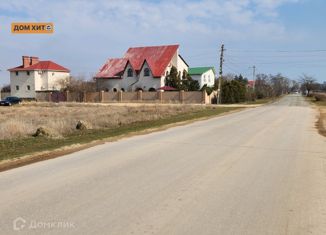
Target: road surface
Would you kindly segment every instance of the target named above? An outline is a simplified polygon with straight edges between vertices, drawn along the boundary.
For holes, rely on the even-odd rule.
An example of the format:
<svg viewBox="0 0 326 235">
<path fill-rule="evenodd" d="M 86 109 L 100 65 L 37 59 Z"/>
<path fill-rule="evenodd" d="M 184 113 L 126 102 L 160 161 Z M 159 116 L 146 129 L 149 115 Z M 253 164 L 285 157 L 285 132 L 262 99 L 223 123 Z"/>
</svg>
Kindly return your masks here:
<svg viewBox="0 0 326 235">
<path fill-rule="evenodd" d="M 59 158 L 41 162 L 0 173 L 0 234 L 108 234 L 112 235 L 137 234 L 184 234 L 189 235 L 268 234 L 326 234 L 326 139 L 318 134 L 314 126 L 317 113 L 300 96 L 292 95 L 282 99 L 277 103 L 199 122 L 146 135 L 129 138 L 95 147 Z"/>
</svg>

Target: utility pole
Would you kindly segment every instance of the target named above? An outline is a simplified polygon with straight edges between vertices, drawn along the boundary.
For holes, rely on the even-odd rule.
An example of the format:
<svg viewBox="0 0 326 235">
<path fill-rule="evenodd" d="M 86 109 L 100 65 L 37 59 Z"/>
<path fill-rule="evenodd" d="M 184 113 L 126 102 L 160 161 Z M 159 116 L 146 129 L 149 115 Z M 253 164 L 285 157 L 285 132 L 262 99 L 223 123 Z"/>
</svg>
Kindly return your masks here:
<svg viewBox="0 0 326 235">
<path fill-rule="evenodd" d="M 255 65 L 251 68 L 253 68 L 253 88 L 255 91 L 255 82 L 256 78 L 255 80 L 256 72 L 256 66 Z"/>
<path fill-rule="evenodd" d="M 218 103 L 222 104 L 221 103 L 222 99 L 221 100 L 222 96 L 222 78 L 223 72 L 224 52 L 224 44 L 221 45 L 220 57 L 220 61 L 219 76 L 218 93 Z"/>
</svg>

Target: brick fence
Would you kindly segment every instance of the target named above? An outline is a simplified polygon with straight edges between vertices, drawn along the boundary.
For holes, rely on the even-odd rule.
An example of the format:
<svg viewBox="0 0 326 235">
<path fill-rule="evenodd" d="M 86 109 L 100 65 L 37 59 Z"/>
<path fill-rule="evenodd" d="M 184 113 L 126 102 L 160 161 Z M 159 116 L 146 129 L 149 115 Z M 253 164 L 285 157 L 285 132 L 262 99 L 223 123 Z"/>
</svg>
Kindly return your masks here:
<svg viewBox="0 0 326 235">
<path fill-rule="evenodd" d="M 153 92 L 144 92 L 140 91 L 134 92 L 106 92 L 102 91 L 98 92 L 40 92 L 36 94 L 36 100 L 42 102 L 88 102 L 93 103 L 97 102 L 102 103 L 118 102 L 127 103 L 146 102 L 151 103 L 174 103 L 197 104 L 211 104 L 214 99 L 216 99 L 216 91 L 209 95 L 207 95 L 206 91 L 187 91 L 173 91 L 165 92 L 161 91 Z"/>
</svg>

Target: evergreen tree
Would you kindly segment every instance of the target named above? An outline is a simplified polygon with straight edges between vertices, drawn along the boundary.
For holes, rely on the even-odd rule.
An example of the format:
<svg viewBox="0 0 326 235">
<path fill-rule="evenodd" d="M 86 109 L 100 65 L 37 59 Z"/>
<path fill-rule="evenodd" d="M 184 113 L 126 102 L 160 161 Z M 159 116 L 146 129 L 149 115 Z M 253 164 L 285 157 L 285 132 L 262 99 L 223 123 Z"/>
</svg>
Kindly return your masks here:
<svg viewBox="0 0 326 235">
<path fill-rule="evenodd" d="M 166 80 L 165 85 L 168 86 L 173 87 L 177 89 L 181 88 L 180 87 L 180 83 L 179 74 L 176 67 L 174 66 L 173 65 L 170 71 L 170 72 L 166 78 Z"/>
</svg>

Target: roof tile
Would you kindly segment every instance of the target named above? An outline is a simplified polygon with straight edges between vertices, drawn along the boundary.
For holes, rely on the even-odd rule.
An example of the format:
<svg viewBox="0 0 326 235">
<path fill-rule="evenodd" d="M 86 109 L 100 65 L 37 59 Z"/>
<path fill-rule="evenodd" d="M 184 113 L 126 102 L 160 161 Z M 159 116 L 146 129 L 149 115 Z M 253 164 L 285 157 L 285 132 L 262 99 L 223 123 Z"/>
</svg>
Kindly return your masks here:
<svg viewBox="0 0 326 235">
<path fill-rule="evenodd" d="M 136 72 L 140 71 L 143 65 L 145 60 L 148 64 L 151 70 L 154 77 L 161 77 L 164 73 L 166 68 L 176 52 L 178 51 L 179 45 L 167 45 L 163 46 L 138 47 L 128 49 L 123 58 L 119 59 L 109 59 L 96 75 L 95 78 L 115 78 L 117 73 L 122 73 L 126 65 L 127 61 L 129 61 L 131 65 Z M 123 67 L 120 63 L 125 63 Z"/>
<path fill-rule="evenodd" d="M 70 70 L 62 66 L 51 61 L 41 61 L 37 63 L 28 67 L 25 67 L 24 69 L 23 65 L 13 68 L 7 70 L 11 72 L 18 71 L 31 71 L 35 70 L 50 71 L 71 72 L 70 71 Z"/>
</svg>

